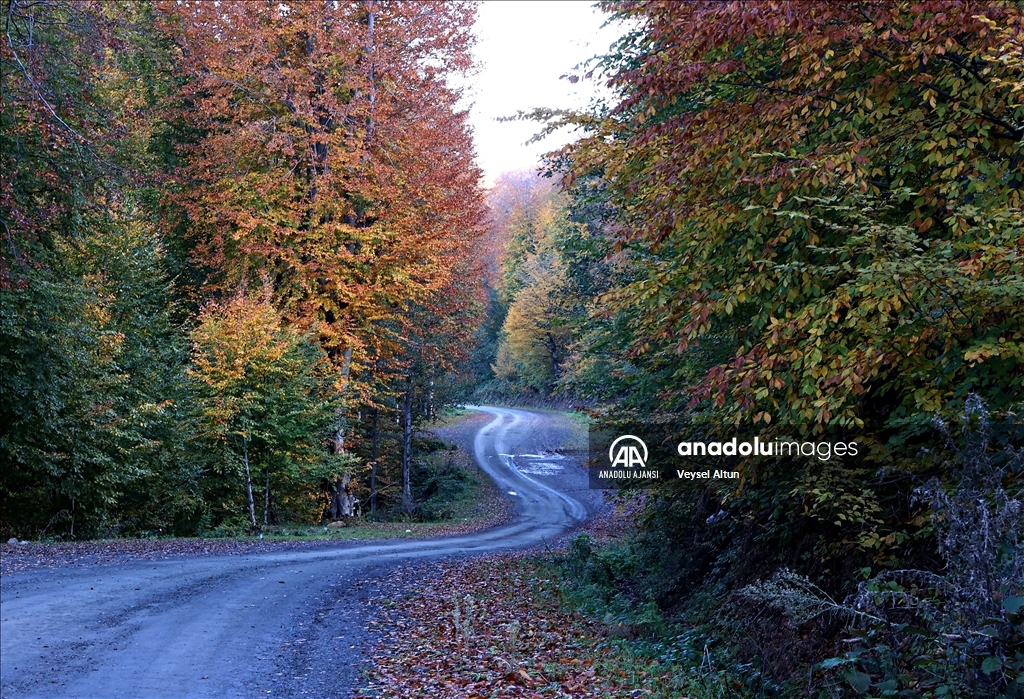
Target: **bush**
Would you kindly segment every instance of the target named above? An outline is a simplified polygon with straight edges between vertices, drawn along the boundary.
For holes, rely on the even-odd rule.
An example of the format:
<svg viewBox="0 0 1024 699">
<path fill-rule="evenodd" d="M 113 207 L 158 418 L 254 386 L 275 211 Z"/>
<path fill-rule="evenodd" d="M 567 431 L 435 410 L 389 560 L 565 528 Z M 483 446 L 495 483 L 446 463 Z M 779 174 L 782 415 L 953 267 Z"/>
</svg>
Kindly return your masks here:
<svg viewBox="0 0 1024 699">
<path fill-rule="evenodd" d="M 438 458 L 417 462 L 418 488 L 417 499 L 420 503 L 418 509 L 421 518 L 427 520 L 447 520 L 455 517 L 457 501 L 465 497 L 467 491 L 472 484 L 472 480 L 466 470 L 456 464 L 453 452 L 448 452 L 442 459 Z"/>
<path fill-rule="evenodd" d="M 766 582 L 747 587 L 743 592 L 748 598 L 784 609 L 792 622 L 801 624 L 825 615 L 846 618 L 849 644 L 843 653 L 817 664 L 824 682 L 837 692 L 911 697 L 1024 697 L 1024 513 L 1016 480 L 1024 469 L 1024 451 L 1010 447 L 992 449 L 992 424 L 978 396 L 969 397 L 958 441 L 943 422 L 936 422 L 950 455 L 944 470 L 956 475 L 956 482 L 947 486 L 934 479 L 916 489 L 916 497 L 931 508 L 933 525 L 944 567 L 941 574 L 926 570 L 893 570 L 872 576 L 866 568 L 856 593 L 840 604 L 803 576 L 784 570 Z"/>
</svg>

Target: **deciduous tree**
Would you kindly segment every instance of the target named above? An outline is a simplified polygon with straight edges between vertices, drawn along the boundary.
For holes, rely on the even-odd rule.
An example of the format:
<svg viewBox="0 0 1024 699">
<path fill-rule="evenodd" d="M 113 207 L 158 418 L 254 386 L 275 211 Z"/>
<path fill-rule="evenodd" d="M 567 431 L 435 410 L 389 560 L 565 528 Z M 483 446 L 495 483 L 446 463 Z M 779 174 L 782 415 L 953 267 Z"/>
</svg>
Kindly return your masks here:
<svg viewBox="0 0 1024 699">
<path fill-rule="evenodd" d="M 329 462 L 326 447 L 337 404 L 328 374 L 326 358 L 313 340 L 284 325 L 267 292 L 257 296 L 238 293 L 222 303 L 209 304 L 203 311 L 193 335 L 193 376 L 198 380 L 206 434 L 222 451 L 223 457 L 216 470 L 243 488 L 249 525 L 255 530 L 258 526 L 253 480 L 261 475 L 264 485 L 262 524 L 267 524 L 273 478 L 287 486 L 305 483 L 315 499 L 322 478 L 336 476 L 345 465 L 335 456 Z"/>
</svg>

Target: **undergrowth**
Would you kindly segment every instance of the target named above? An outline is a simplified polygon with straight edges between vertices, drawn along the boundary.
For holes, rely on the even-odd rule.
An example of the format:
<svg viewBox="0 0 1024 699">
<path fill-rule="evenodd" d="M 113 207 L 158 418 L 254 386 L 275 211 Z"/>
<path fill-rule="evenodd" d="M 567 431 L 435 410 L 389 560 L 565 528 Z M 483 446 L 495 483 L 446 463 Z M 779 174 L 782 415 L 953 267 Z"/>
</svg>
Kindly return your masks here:
<svg viewBox="0 0 1024 699">
<path fill-rule="evenodd" d="M 619 542 L 599 542 L 586 533 L 575 536 L 565 550 L 546 559 L 552 576 L 560 581 L 566 605 L 597 624 L 597 632 L 621 663 L 651 663 L 701 697 L 816 696 L 820 697 L 1007 698 L 1024 696 L 1024 510 L 1020 498 L 1024 451 L 993 442 L 988 415 L 979 399 L 970 398 L 958 430 L 937 422 L 942 448 L 918 455 L 921 462 L 936 461 L 934 472 L 953 474 L 942 483 L 936 477 L 912 487 L 912 498 L 929 512 L 931 539 L 939 563 L 932 568 L 859 568 L 847 579 L 822 577 L 817 581 L 764 554 L 760 581 L 739 584 L 744 540 L 716 548 L 696 537 L 688 548 L 660 535 L 658 526 L 639 526 Z"/>
</svg>

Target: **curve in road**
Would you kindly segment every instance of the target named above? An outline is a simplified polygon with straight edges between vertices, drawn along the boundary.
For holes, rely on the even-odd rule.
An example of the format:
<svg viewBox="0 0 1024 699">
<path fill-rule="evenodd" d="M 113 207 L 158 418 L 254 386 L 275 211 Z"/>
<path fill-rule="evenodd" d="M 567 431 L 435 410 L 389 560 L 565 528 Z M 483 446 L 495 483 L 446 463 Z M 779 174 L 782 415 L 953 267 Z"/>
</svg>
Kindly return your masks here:
<svg viewBox="0 0 1024 699">
<path fill-rule="evenodd" d="M 476 433 L 473 447 L 478 464 L 500 488 L 518 499 L 514 522 L 482 532 L 445 538 L 350 545 L 305 551 L 187 558 L 32 571 L 5 576 L 0 591 L 0 698 L 65 697 L 106 699 L 131 698 L 334 695 L 343 696 L 359 682 L 357 642 L 366 635 L 357 622 L 359 600 L 338 600 L 367 580 L 386 574 L 386 566 L 399 562 L 526 548 L 553 539 L 587 516 L 583 503 L 519 469 L 516 456 L 539 452 L 565 431 L 550 414 L 495 407 L 466 406 L 494 417 Z M 307 639 L 300 636 L 326 638 L 336 646 L 336 654 L 304 654 L 311 666 L 279 672 L 284 651 L 297 654 Z"/>
</svg>

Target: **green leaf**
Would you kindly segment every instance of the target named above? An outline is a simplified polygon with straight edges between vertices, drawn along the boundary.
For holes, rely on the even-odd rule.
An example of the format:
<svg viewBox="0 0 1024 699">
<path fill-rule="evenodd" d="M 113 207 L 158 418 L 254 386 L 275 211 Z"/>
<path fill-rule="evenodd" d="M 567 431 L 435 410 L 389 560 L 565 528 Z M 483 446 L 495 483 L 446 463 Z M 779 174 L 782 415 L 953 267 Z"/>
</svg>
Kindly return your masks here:
<svg viewBox="0 0 1024 699">
<path fill-rule="evenodd" d="M 1018 614 L 1024 606 L 1024 596 L 1007 596 L 1002 601 L 1002 606 L 1004 610 L 1011 614 Z"/>
<path fill-rule="evenodd" d="M 897 679 L 888 679 L 875 685 L 876 689 L 883 692 L 890 692 L 894 691 L 899 687 Z"/>
<path fill-rule="evenodd" d="M 858 694 L 863 694 L 868 691 L 871 683 L 871 679 L 869 675 L 859 671 L 851 669 L 844 673 L 844 678 Z"/>
<path fill-rule="evenodd" d="M 991 674 L 1002 668 L 1002 662 L 999 657 L 991 656 L 984 660 L 981 667 L 982 672 L 986 674 Z"/>
<path fill-rule="evenodd" d="M 819 667 L 823 669 L 831 669 L 841 665 L 847 664 L 851 662 L 848 658 L 831 657 L 819 663 Z"/>
</svg>

